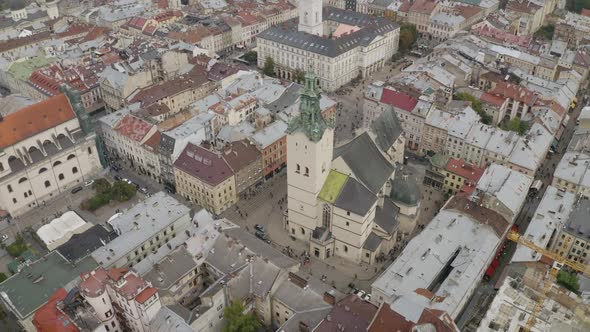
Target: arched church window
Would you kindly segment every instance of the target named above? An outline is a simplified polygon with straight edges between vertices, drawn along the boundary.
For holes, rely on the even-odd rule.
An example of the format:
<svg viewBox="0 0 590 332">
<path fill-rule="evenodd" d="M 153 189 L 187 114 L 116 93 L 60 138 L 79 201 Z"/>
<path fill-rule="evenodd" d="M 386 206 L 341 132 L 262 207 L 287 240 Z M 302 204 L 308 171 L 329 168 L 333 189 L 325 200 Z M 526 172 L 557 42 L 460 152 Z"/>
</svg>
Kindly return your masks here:
<svg viewBox="0 0 590 332">
<path fill-rule="evenodd" d="M 322 219 L 322 225 L 327 229 L 331 228 L 330 227 L 331 219 L 331 208 L 329 204 L 324 204 L 323 208 Z"/>
</svg>

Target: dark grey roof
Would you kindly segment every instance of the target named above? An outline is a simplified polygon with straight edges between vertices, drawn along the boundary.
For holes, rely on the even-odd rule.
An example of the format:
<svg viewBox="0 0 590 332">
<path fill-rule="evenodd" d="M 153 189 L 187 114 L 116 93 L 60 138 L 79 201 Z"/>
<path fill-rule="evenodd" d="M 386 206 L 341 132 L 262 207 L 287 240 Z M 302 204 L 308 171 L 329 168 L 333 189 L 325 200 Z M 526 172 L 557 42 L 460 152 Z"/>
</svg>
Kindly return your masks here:
<svg viewBox="0 0 590 332">
<path fill-rule="evenodd" d="M 302 85 L 296 83 L 292 83 L 283 93 L 280 97 L 271 103 L 264 106 L 275 114 L 280 112 L 293 105 L 299 99 L 302 88 Z"/>
<path fill-rule="evenodd" d="M 75 234 L 65 243 L 60 246 L 56 249 L 64 258 L 71 262 L 77 262 L 105 244 L 108 243 L 117 236 L 115 232 L 110 232 L 100 225 L 96 225 L 83 232 L 84 233 Z"/>
<path fill-rule="evenodd" d="M 590 214 L 590 200 L 586 199 L 580 199 L 570 214 L 564 229 L 568 233 L 579 238 L 590 239 L 590 218 L 588 217 Z"/>
<path fill-rule="evenodd" d="M 402 132 L 401 126 L 393 110 L 385 109 L 377 119 L 375 119 L 371 125 L 371 130 L 375 135 L 375 139 L 376 143 L 382 151 L 387 151 L 396 140 L 398 139 Z"/>
<path fill-rule="evenodd" d="M 335 206 L 354 213 L 363 216 L 369 211 L 377 199 L 375 195 L 363 185 L 353 178 L 349 177 L 341 190 L 339 195 L 334 204 Z"/>
<path fill-rule="evenodd" d="M 406 205 L 414 206 L 418 203 L 421 197 L 421 192 L 415 177 L 407 172 L 406 170 L 400 169 L 396 174 L 395 178 L 391 184 L 391 189 L 390 196 L 394 201 L 402 203 Z"/>
<path fill-rule="evenodd" d="M 376 195 L 391 176 L 394 171 L 394 167 L 384 158 L 379 149 L 371 139 L 367 133 L 365 132 L 346 144 L 334 149 L 334 159 L 342 157 L 357 179 Z"/>
<path fill-rule="evenodd" d="M 374 252 L 376 251 L 383 239 L 373 232 L 371 232 L 371 233 L 367 238 L 364 243 L 363 248 L 369 251 Z"/>
<path fill-rule="evenodd" d="M 10 3 L 10 10 L 12 11 L 19 10 L 25 8 L 27 4 L 26 3 L 24 0 L 11 0 Z"/>
<path fill-rule="evenodd" d="M 396 231 L 399 225 L 398 215 L 399 213 L 399 209 L 389 198 L 385 197 L 384 199 L 383 206 L 378 206 L 376 210 L 375 217 L 375 223 L 381 227 L 385 231 L 391 235 Z"/>
<path fill-rule="evenodd" d="M 285 26 L 273 26 L 259 34 L 258 38 L 269 40 L 293 47 L 329 57 L 336 57 L 358 46 L 368 46 L 376 37 L 400 28 L 398 25 L 388 20 L 354 12 L 332 8 L 327 8 L 324 12 L 324 19 L 351 25 L 360 26 L 361 29 L 336 39 L 331 39 L 326 37 L 309 34 L 305 32 L 297 31 L 296 26 L 293 21 L 286 23 Z"/>
</svg>

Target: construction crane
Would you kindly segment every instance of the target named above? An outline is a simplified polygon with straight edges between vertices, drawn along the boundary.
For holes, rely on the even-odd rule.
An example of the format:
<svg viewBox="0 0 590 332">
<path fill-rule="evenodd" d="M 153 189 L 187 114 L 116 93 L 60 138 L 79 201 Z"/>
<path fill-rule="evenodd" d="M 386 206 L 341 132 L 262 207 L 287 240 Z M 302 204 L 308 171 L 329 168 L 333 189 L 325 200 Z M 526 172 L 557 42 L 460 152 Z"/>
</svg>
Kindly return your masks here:
<svg viewBox="0 0 590 332">
<path fill-rule="evenodd" d="M 551 259 L 555 262 L 550 271 L 548 277 L 544 279 L 544 284 L 541 291 L 541 295 L 537 301 L 524 328 L 525 332 L 529 332 L 535 323 L 537 315 L 540 313 L 548 293 L 556 279 L 556 277 L 559 271 L 563 266 L 567 266 L 576 271 L 590 275 L 590 266 L 567 259 L 553 252 L 539 246 L 533 242 L 524 238 L 515 230 L 510 230 L 507 236 L 508 239 L 516 243 L 524 246 Z"/>
</svg>

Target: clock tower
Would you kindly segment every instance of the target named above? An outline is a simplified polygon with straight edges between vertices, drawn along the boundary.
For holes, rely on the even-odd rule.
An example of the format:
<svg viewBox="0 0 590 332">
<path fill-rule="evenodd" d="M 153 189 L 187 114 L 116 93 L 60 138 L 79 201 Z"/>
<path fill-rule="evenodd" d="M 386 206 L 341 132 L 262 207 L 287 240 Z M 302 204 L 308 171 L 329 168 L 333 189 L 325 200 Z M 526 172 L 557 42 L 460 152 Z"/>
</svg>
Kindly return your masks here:
<svg viewBox="0 0 590 332">
<path fill-rule="evenodd" d="M 314 228 L 321 226 L 321 212 L 317 198 L 330 171 L 333 153 L 334 125 L 333 119 L 325 120 L 320 110 L 320 94 L 317 84 L 317 77 L 309 71 L 305 76 L 305 85 L 300 97 L 300 114 L 291 120 L 287 131 L 288 193 L 288 224 L 287 228 L 291 236 L 308 241 Z"/>
</svg>

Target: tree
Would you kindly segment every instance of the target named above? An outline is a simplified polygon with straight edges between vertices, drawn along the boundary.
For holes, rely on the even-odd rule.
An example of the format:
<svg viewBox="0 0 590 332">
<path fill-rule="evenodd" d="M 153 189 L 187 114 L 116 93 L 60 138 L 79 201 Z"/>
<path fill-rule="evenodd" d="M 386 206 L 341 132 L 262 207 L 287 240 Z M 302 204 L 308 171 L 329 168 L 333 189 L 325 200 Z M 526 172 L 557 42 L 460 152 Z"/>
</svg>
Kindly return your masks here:
<svg viewBox="0 0 590 332">
<path fill-rule="evenodd" d="M 1 283 L 7 279 L 8 277 L 7 278 L 6 274 L 2 273 L 0 273 L 0 283 Z"/>
<path fill-rule="evenodd" d="M 400 50 L 405 51 L 411 48 L 418 38 L 418 32 L 415 25 L 407 23 L 403 23 L 400 28 L 399 47 Z"/>
<path fill-rule="evenodd" d="M 263 69 L 263 73 L 268 76 L 274 76 L 274 70 L 275 64 L 273 59 L 269 56 L 267 56 L 265 60 L 264 66 Z"/>
<path fill-rule="evenodd" d="M 224 315 L 226 320 L 226 324 L 223 328 L 223 332 L 255 332 L 260 327 L 260 323 L 256 317 L 252 312 L 244 314 L 244 308 L 242 304 L 238 301 L 234 301 L 224 309 Z"/>
<path fill-rule="evenodd" d="M 305 78 L 305 74 L 302 70 L 296 69 L 294 73 L 293 78 L 295 82 L 300 83 L 304 82 Z"/>
<path fill-rule="evenodd" d="M 101 178 L 94 181 L 93 187 L 97 193 L 105 193 L 110 191 L 111 189 L 111 183 L 107 180 L 103 178 Z"/>
<path fill-rule="evenodd" d="M 246 53 L 245 53 L 243 57 L 245 61 L 249 62 L 251 64 L 256 64 L 257 62 L 257 52 L 255 51 L 250 51 Z"/>
<path fill-rule="evenodd" d="M 555 29 L 555 25 L 550 24 L 540 28 L 534 35 L 536 37 L 542 38 L 548 40 L 552 40 L 553 38 L 554 33 Z"/>
<path fill-rule="evenodd" d="M 473 109 L 475 111 L 480 115 L 480 121 L 485 124 L 491 124 L 492 122 L 492 117 L 484 111 L 482 103 L 472 95 L 468 93 L 464 92 L 460 92 L 460 93 L 455 94 L 453 99 L 458 100 L 470 101 Z"/>
<path fill-rule="evenodd" d="M 558 284 L 562 285 L 563 286 L 569 290 L 576 293 L 579 291 L 579 283 L 577 275 L 573 273 L 569 273 L 565 271 L 562 270 L 558 272 L 557 279 Z"/>
<path fill-rule="evenodd" d="M 510 131 L 516 132 L 517 134 L 521 136 L 525 134 L 528 130 L 528 126 L 529 127 L 527 123 L 517 118 L 515 118 L 506 123 L 506 124 L 503 129 Z"/>
<path fill-rule="evenodd" d="M 136 188 L 135 186 L 122 181 L 116 181 L 111 190 L 112 198 L 120 202 L 126 201 L 132 198 L 136 193 Z"/>
</svg>

